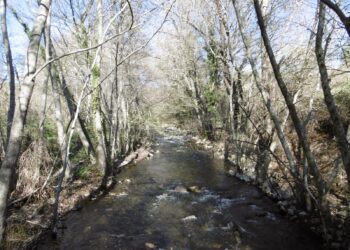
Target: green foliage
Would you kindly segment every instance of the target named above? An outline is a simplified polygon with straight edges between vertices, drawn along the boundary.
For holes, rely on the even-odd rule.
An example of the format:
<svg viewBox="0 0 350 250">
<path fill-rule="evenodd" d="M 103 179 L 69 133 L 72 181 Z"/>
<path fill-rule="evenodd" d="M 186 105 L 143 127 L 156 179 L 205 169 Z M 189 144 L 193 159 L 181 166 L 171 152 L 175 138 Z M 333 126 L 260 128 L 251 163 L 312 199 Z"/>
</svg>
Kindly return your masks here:
<svg viewBox="0 0 350 250">
<path fill-rule="evenodd" d="M 82 48 L 88 48 L 88 33 L 85 26 L 83 25 L 80 26 L 81 33 L 76 33 L 76 39 Z"/>
<path fill-rule="evenodd" d="M 217 105 L 219 101 L 219 95 L 217 90 L 215 86 L 210 84 L 209 84 L 207 85 L 206 85 L 203 92 L 204 100 L 206 106 L 209 113 L 214 114 L 216 114 L 217 109 Z"/>
<path fill-rule="evenodd" d="M 9 224 L 7 231 L 8 237 L 16 241 L 25 240 L 29 237 L 30 233 L 30 229 L 26 223 L 12 223 L 14 224 Z"/>
<path fill-rule="evenodd" d="M 207 53 L 207 58 L 206 62 L 208 69 L 209 76 L 209 80 L 208 84 L 204 86 L 203 95 L 204 103 L 209 114 L 213 118 L 218 115 L 217 111 L 217 107 L 219 102 L 219 92 L 220 73 L 219 75 L 220 69 L 219 61 L 217 57 L 219 53 L 219 49 L 213 37 L 209 40 L 209 45 L 205 49 Z"/>
<path fill-rule="evenodd" d="M 344 116 L 348 116 L 349 118 L 350 112 L 350 108 L 349 110 L 350 104 L 350 82 L 344 82 L 344 83 L 340 85 L 333 89 L 333 91 L 332 91 L 336 102 L 341 114 Z"/>
<path fill-rule="evenodd" d="M 204 48 L 206 50 L 207 54 L 207 58 L 206 63 L 208 68 L 209 74 L 209 83 L 213 84 L 218 85 L 220 80 L 219 77 L 219 61 L 217 57 L 219 50 L 214 40 L 212 39 L 211 39 L 208 46 Z"/>
<path fill-rule="evenodd" d="M 350 63 L 350 45 L 345 45 L 342 49 L 342 58 L 346 63 Z"/>
<path fill-rule="evenodd" d="M 92 70 L 92 85 L 94 89 L 93 90 L 93 94 L 92 107 L 95 112 L 99 107 L 100 103 L 100 95 L 99 80 L 101 72 L 99 67 L 95 65 Z"/>
<path fill-rule="evenodd" d="M 48 147 L 50 151 L 55 152 L 59 152 L 59 147 L 57 143 L 58 138 L 56 126 L 55 122 L 52 120 L 46 120 L 45 122 L 44 137 L 46 141 Z"/>
<path fill-rule="evenodd" d="M 93 82 L 97 81 L 100 76 L 101 72 L 100 73 L 100 69 L 99 67 L 95 65 L 92 70 L 92 72 Z"/>
<path fill-rule="evenodd" d="M 76 177 L 80 179 L 87 179 L 91 174 L 93 170 L 92 166 L 84 166 L 86 165 L 83 166 L 78 169 L 76 173 Z"/>
</svg>

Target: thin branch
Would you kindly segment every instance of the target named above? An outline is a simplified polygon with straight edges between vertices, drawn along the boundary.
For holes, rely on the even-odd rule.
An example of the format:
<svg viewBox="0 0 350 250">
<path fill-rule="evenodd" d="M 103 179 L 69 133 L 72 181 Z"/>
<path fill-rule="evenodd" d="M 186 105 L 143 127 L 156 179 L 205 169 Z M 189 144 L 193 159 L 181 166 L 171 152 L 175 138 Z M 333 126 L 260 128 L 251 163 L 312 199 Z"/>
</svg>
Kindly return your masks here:
<svg viewBox="0 0 350 250">
<path fill-rule="evenodd" d="M 54 62 L 66 57 L 84 52 L 96 49 L 98 49 L 105 44 L 114 39 L 122 35 L 139 26 L 140 24 L 136 26 L 133 27 L 134 23 L 133 11 L 132 11 L 130 3 L 128 5 L 130 9 L 132 15 L 132 19 L 130 25 L 127 30 L 124 31 L 120 33 L 114 35 L 107 39 L 102 42 L 90 47 L 69 52 L 66 53 L 62 55 L 56 57 L 48 61 L 41 66 L 32 76 L 32 80 L 44 69 L 49 65 Z M 111 24 L 110 22 L 104 33 L 104 35 L 106 34 Z M 124 9 L 124 7 L 121 12 L 117 14 L 120 15 Z M 116 15 L 113 19 L 114 19 L 118 16 Z"/>
<path fill-rule="evenodd" d="M 323 3 L 329 8 L 334 11 L 344 25 L 347 32 L 350 38 L 350 16 L 346 16 L 345 14 L 337 4 L 330 0 L 321 0 L 322 4 Z"/>
</svg>

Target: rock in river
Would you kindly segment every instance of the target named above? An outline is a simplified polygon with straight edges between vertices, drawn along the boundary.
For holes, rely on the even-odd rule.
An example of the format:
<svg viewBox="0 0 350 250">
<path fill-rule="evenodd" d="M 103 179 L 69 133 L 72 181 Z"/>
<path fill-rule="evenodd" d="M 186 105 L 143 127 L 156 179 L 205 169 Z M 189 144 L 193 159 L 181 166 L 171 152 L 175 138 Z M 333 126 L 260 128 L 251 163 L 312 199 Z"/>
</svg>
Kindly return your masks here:
<svg viewBox="0 0 350 250">
<path fill-rule="evenodd" d="M 189 216 L 188 216 L 182 219 L 183 223 L 184 222 L 194 221 L 198 219 L 197 218 L 195 215 L 191 215 Z"/>
<path fill-rule="evenodd" d="M 188 191 L 194 193 L 200 193 L 203 191 L 197 186 L 192 186 L 188 188 Z"/>
<path fill-rule="evenodd" d="M 152 243 L 147 242 L 146 244 L 145 242 L 145 247 L 148 249 L 156 249 L 156 245 L 155 245 Z"/>
</svg>

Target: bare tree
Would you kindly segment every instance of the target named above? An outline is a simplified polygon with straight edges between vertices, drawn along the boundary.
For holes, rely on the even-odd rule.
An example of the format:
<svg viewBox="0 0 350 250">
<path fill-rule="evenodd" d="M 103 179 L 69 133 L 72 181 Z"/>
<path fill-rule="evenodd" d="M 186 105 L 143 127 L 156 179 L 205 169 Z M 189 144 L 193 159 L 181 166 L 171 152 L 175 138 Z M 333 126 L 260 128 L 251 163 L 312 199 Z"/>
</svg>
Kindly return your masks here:
<svg viewBox="0 0 350 250">
<path fill-rule="evenodd" d="M 338 16 L 340 20 L 344 25 L 347 32 L 350 38 L 350 16 L 346 16 L 346 15 L 343 11 L 339 6 L 339 5 L 331 0 L 321 0 L 321 2 L 331 9 Z"/>
<path fill-rule="evenodd" d="M 350 152 L 349 143 L 347 140 L 346 132 L 340 116 L 333 96 L 331 92 L 330 83 L 331 79 L 329 77 L 326 64 L 326 50 L 323 46 L 323 40 L 325 24 L 325 15 L 326 17 L 325 7 L 323 3 L 319 3 L 319 20 L 317 32 L 316 37 L 316 44 L 315 49 L 318 65 L 320 75 L 321 85 L 323 90 L 324 96 L 324 100 L 328 109 L 334 128 L 335 135 L 337 139 L 338 146 L 341 153 L 343 163 L 347 174 L 348 180 L 348 186 L 350 191 Z"/>
<path fill-rule="evenodd" d="M 280 67 L 276 60 L 274 53 L 271 46 L 270 40 L 267 33 L 263 15 L 261 9 L 260 5 L 259 0 L 254 0 L 254 5 L 263 41 L 273 69 L 276 80 L 287 105 L 292 121 L 306 157 L 311 170 L 316 179 L 319 198 L 319 205 L 321 210 L 327 209 L 327 206 L 325 198 L 326 188 L 324 181 L 312 152 L 311 153 L 310 145 L 307 138 L 305 129 L 299 117 L 295 106 L 293 100 L 287 87 L 280 71 Z"/>
<path fill-rule="evenodd" d="M 15 81 L 15 72 L 13 63 L 11 47 L 8 34 L 7 23 L 6 18 L 7 6 L 7 2 L 6 0 L 2 0 L 0 3 L 0 12 L 1 20 L 2 34 L 3 42 L 5 49 L 8 74 L 8 80 L 10 92 L 10 97 L 8 109 L 7 124 L 7 137 L 6 144 L 8 144 L 9 137 L 11 132 L 11 128 L 14 117 L 15 107 L 16 103 L 15 96 L 16 92 Z"/>
<path fill-rule="evenodd" d="M 36 72 L 38 56 L 38 52 L 40 44 L 40 40 L 45 26 L 46 19 L 48 15 L 51 4 L 51 0 L 42 0 L 39 5 L 36 19 L 32 30 L 32 34 L 28 48 L 27 61 L 27 72 L 22 83 L 19 95 L 19 102 L 16 108 L 13 122 L 7 148 L 6 154 L 0 170 L 0 242 L 2 243 L 5 227 L 7 200 L 11 188 L 14 171 L 20 153 L 23 131 L 26 119 L 29 103 L 35 82 L 33 76 Z"/>
</svg>

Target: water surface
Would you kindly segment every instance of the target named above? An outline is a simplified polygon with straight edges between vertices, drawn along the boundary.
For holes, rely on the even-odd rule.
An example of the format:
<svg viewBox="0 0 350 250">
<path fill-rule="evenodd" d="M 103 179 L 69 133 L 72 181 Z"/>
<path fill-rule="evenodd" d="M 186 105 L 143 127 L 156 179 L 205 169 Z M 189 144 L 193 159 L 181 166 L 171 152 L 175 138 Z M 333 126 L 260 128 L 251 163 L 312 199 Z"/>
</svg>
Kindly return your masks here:
<svg viewBox="0 0 350 250">
<path fill-rule="evenodd" d="M 223 162 L 209 157 L 206 153 L 193 150 L 185 144 L 183 138 L 174 136 L 159 139 L 158 153 L 150 160 L 141 162 L 136 166 L 130 166 L 119 175 L 120 182 L 111 193 L 99 200 L 87 204 L 81 211 L 69 213 L 64 222 L 66 229 L 59 233 L 57 240 L 49 240 L 42 242 L 38 249 L 180 249 L 299 249 L 320 249 L 320 240 L 300 225 L 292 222 L 280 215 L 277 206 L 256 188 L 231 177 L 225 175 Z"/>
</svg>

